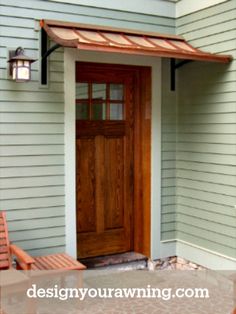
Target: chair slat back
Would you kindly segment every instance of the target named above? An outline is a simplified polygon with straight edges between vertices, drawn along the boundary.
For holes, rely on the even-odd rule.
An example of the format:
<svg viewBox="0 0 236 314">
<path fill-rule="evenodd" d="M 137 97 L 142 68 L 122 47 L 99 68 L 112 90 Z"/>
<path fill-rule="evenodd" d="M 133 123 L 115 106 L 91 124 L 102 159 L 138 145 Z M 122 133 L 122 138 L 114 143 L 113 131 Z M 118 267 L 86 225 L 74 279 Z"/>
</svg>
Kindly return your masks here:
<svg viewBox="0 0 236 314">
<path fill-rule="evenodd" d="M 1 211 L 0 212 L 0 270 L 8 269 L 11 267 L 10 250 L 10 246 L 8 234 L 8 230 L 6 220 L 6 216 L 5 212 Z"/>
</svg>

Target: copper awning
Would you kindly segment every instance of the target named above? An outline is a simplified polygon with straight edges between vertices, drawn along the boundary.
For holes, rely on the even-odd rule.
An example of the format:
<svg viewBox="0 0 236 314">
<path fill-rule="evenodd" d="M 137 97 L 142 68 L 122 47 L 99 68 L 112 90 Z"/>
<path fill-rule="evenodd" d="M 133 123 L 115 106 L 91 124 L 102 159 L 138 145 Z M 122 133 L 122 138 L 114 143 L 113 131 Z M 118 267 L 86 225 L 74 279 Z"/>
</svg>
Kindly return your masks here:
<svg viewBox="0 0 236 314">
<path fill-rule="evenodd" d="M 198 60 L 227 63 L 233 58 L 229 55 L 222 55 L 205 52 L 193 47 L 182 37 L 173 35 L 142 32 L 138 32 L 138 31 L 87 25 L 62 22 L 50 20 L 41 20 L 40 23 L 41 27 L 45 30 L 49 37 L 58 44 L 67 47 L 72 47 L 84 50 L 89 50 L 124 53 L 131 54 L 175 58 L 179 59 Z"/>
</svg>

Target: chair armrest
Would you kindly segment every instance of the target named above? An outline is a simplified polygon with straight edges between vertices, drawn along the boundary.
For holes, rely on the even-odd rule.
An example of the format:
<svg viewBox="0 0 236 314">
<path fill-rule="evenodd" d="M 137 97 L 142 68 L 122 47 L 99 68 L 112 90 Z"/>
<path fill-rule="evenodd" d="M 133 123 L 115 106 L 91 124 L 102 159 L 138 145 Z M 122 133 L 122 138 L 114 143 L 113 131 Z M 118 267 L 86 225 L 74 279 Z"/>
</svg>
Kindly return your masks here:
<svg viewBox="0 0 236 314">
<path fill-rule="evenodd" d="M 17 258 L 16 262 L 20 269 L 29 270 L 31 269 L 31 265 L 36 261 L 29 255 L 27 253 L 17 246 L 16 245 L 10 244 L 10 251 L 11 255 L 13 255 Z"/>
</svg>

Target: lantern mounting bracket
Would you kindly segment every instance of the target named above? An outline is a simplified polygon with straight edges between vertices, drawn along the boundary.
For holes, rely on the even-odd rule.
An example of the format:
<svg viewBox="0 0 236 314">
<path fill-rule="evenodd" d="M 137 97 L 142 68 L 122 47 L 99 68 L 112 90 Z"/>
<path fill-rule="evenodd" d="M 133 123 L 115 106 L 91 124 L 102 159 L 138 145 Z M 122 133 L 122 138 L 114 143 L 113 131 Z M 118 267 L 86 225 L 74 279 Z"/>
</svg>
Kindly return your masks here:
<svg viewBox="0 0 236 314">
<path fill-rule="evenodd" d="M 41 85 L 47 85 L 48 79 L 47 80 L 48 72 L 48 63 L 47 59 L 50 54 L 61 46 L 60 44 L 56 44 L 52 46 L 52 47 L 48 49 L 48 40 L 46 31 L 42 28 L 41 31 Z"/>
<path fill-rule="evenodd" d="M 19 46 L 19 47 L 14 50 L 9 50 L 9 58 L 8 62 L 10 62 L 11 59 L 21 55 L 22 56 L 24 56 L 24 48 L 23 48 Z"/>
</svg>

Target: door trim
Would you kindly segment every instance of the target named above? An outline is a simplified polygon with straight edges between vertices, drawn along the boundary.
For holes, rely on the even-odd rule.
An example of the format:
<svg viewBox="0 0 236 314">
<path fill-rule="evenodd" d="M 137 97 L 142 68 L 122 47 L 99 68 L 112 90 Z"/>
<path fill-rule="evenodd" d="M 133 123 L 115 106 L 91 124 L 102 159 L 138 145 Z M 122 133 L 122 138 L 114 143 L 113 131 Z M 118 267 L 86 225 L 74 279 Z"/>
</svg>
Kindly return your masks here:
<svg viewBox="0 0 236 314">
<path fill-rule="evenodd" d="M 134 223 L 134 251 L 138 252 L 150 257 L 151 221 L 151 85 L 152 87 L 151 78 L 151 67 L 136 66 L 138 84 L 136 85 L 143 88 L 136 88 L 138 102 L 136 103 L 137 107 L 134 113 L 135 118 L 134 121 Z"/>
<path fill-rule="evenodd" d="M 160 236 L 161 181 L 161 109 L 161 59 L 157 58 L 137 56 L 125 56 L 121 54 L 105 53 L 96 53 L 89 51 L 79 51 L 75 49 L 66 48 L 64 55 L 65 81 L 64 79 L 65 97 L 65 230 L 66 234 L 65 239 L 66 252 L 76 257 L 76 228 L 75 219 L 76 215 L 75 196 L 75 125 L 75 108 L 74 104 L 75 100 L 75 86 L 74 82 L 75 64 L 76 61 L 95 62 L 129 65 L 137 65 L 151 67 L 151 77 L 154 88 L 151 92 L 149 106 L 151 109 L 151 101 L 155 107 L 152 108 L 153 114 L 147 109 L 143 114 L 144 123 L 147 117 L 150 123 L 149 128 L 151 138 L 151 133 L 155 132 L 155 139 L 152 137 L 149 149 L 149 157 L 151 169 L 147 170 L 144 159 L 139 160 L 139 164 L 144 170 L 151 180 L 148 185 L 143 185 L 144 189 L 142 197 L 142 204 L 149 203 L 149 215 L 145 217 L 141 214 L 140 218 L 145 218 L 145 222 L 143 225 L 142 232 L 136 233 L 135 236 L 140 242 L 136 244 L 136 248 L 152 258 L 157 258 L 162 250 L 162 246 Z M 146 149 L 143 142 L 139 149 Z M 153 165 L 151 160 L 156 160 Z M 146 193 L 149 189 L 149 195 Z M 145 239 L 139 239 L 144 236 Z M 141 190 L 140 186 L 137 190 Z"/>
</svg>

